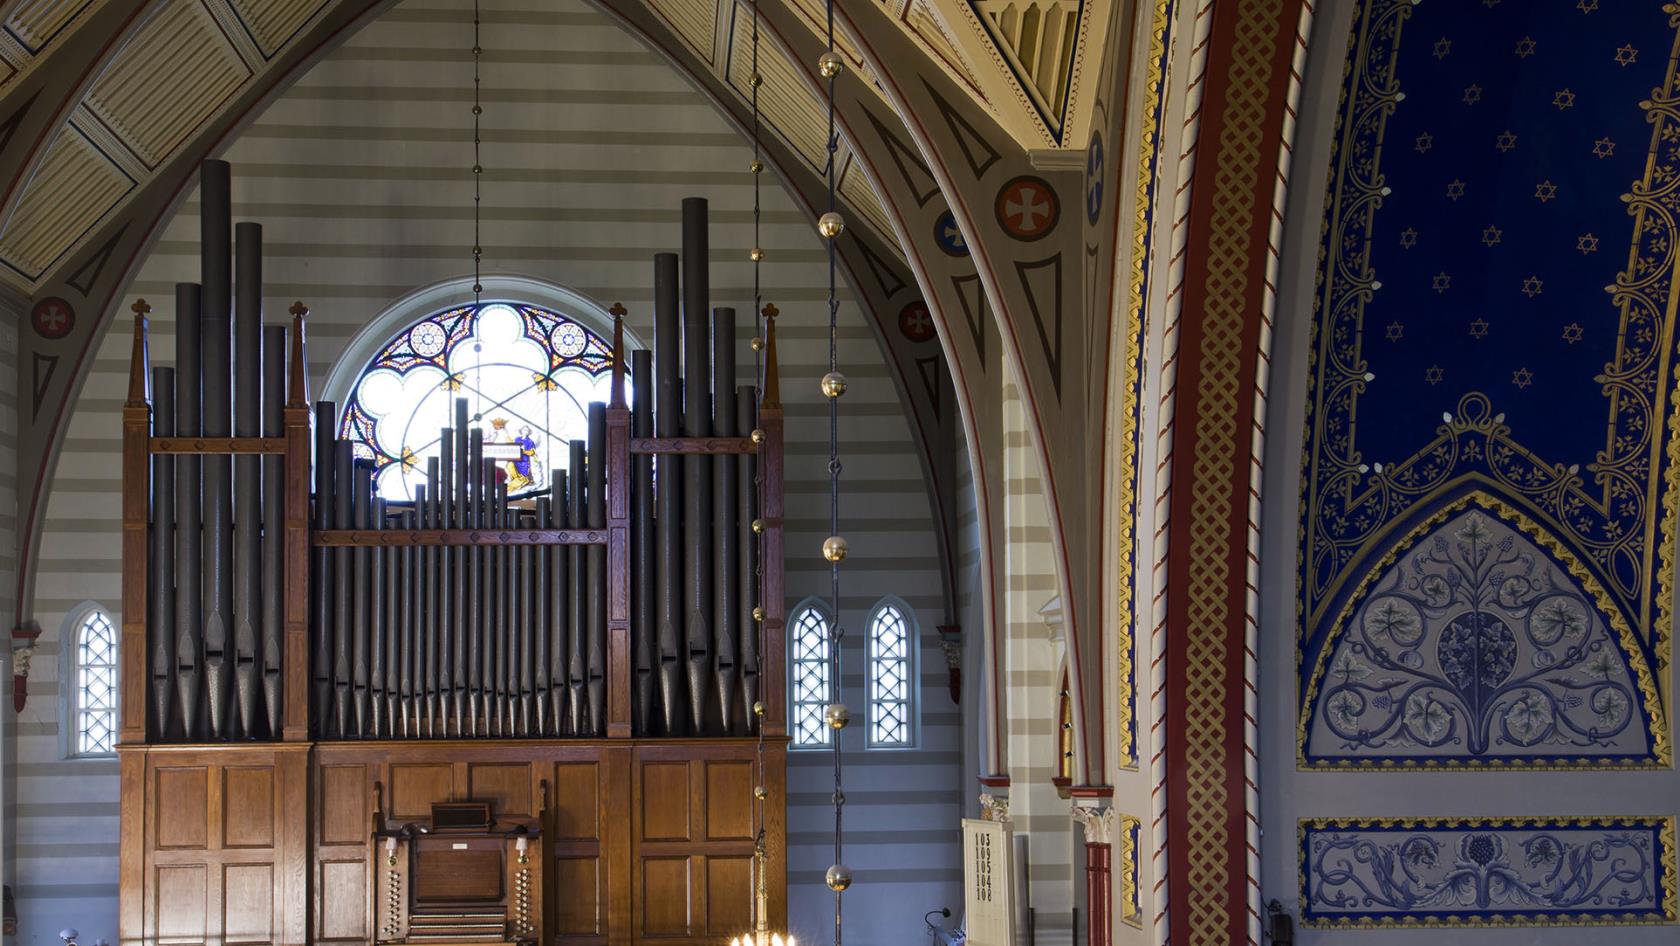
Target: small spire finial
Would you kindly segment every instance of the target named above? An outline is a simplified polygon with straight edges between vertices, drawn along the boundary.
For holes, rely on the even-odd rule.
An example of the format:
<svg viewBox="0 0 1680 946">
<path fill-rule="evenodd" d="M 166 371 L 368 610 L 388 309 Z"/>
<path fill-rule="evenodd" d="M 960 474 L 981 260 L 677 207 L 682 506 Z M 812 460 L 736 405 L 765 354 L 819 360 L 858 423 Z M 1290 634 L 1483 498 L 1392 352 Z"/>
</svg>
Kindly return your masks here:
<svg viewBox="0 0 1680 946">
<path fill-rule="evenodd" d="M 287 309 L 293 317 L 291 336 L 290 362 L 288 368 L 288 387 L 286 408 L 308 410 L 307 369 L 305 355 L 304 324 L 309 308 L 299 299 Z"/>
<path fill-rule="evenodd" d="M 133 338 L 131 350 L 130 379 L 126 407 L 148 408 L 150 404 L 148 335 L 149 315 L 152 307 L 143 299 L 139 299 L 130 307 L 135 315 Z"/>
<path fill-rule="evenodd" d="M 138 298 L 130 308 L 137 316 L 146 317 L 152 310 L 151 306 L 144 298 Z"/>
<path fill-rule="evenodd" d="M 779 373 L 776 350 L 775 323 L 779 310 L 774 303 L 767 303 L 762 310 L 765 321 L 765 344 L 764 387 L 761 399 L 761 406 L 768 408 L 780 408 L 779 391 Z"/>
<path fill-rule="evenodd" d="M 288 310 L 291 315 L 298 319 L 304 318 L 311 311 L 300 299 L 291 305 Z"/>
<path fill-rule="evenodd" d="M 625 368 L 624 349 L 624 334 L 623 323 L 628 311 L 621 302 L 615 302 L 608 310 L 614 321 L 614 331 L 612 355 L 612 383 L 609 407 L 616 409 L 626 408 L 624 381 Z"/>
</svg>

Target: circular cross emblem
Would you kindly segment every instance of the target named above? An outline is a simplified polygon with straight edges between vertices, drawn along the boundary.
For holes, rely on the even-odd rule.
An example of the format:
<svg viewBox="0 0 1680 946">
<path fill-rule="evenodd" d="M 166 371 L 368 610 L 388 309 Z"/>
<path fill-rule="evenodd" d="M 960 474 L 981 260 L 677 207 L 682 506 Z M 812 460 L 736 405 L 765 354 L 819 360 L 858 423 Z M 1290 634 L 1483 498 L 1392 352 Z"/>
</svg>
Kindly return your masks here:
<svg viewBox="0 0 1680 946">
<path fill-rule="evenodd" d="M 586 346 L 587 340 L 584 330 L 575 323 L 563 322 L 554 329 L 551 338 L 557 352 L 563 357 L 574 357 L 582 352 Z"/>
<path fill-rule="evenodd" d="M 1101 214 L 1104 189 L 1104 176 L 1105 170 L 1103 144 L 1100 134 L 1094 133 L 1088 148 L 1086 179 L 1086 208 L 1089 223 L 1095 224 Z"/>
<path fill-rule="evenodd" d="M 1006 183 L 998 193 L 996 211 L 999 223 L 1006 233 L 1017 240 L 1034 241 L 1047 236 L 1055 227 L 1059 218 L 1059 201 L 1053 189 L 1042 179 L 1031 176 L 1020 176 Z"/>
<path fill-rule="evenodd" d="M 955 257 L 960 257 L 970 255 L 965 241 L 955 222 L 953 213 L 947 209 L 938 218 L 934 227 L 934 235 L 937 244 L 946 254 Z"/>
<path fill-rule="evenodd" d="M 428 358 L 436 356 L 443 351 L 447 339 L 445 331 L 438 323 L 431 321 L 423 321 L 410 331 L 410 344 L 417 355 Z"/>
<path fill-rule="evenodd" d="M 918 343 L 929 341 L 935 337 L 935 329 L 929 308 L 924 302 L 919 300 L 910 303 L 903 308 L 899 316 L 899 327 L 902 333 L 908 340 Z"/>
<path fill-rule="evenodd" d="M 58 297 L 49 297 L 41 300 L 33 308 L 31 318 L 33 327 L 37 334 L 46 339 L 59 339 L 68 335 L 73 329 L 75 322 L 74 311 L 68 302 Z"/>
</svg>

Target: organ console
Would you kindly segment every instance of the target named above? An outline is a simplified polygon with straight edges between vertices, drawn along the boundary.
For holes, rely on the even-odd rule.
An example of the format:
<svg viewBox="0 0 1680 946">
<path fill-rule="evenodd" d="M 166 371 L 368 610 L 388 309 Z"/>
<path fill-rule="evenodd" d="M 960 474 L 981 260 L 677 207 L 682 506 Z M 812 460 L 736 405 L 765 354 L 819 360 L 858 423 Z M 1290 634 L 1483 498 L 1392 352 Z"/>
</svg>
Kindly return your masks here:
<svg viewBox="0 0 1680 946">
<path fill-rule="evenodd" d="M 654 258 L 654 351 L 626 352 L 622 307 L 615 306 L 611 400 L 589 406 L 588 438 L 571 443 L 570 466 L 545 495 L 512 502 L 493 474 L 497 453 L 458 403 L 412 503 L 376 496 L 371 467 L 335 438 L 336 406 L 308 401 L 304 306 L 293 305 L 288 326 L 262 326 L 260 225 L 232 226 L 229 166 L 207 161 L 201 176 L 203 284 L 177 287 L 176 365 L 150 365 L 146 304 L 137 303 L 123 434 L 123 571 L 120 930 L 123 943 L 722 943 L 749 925 L 755 843 L 761 832 L 774 869 L 767 875 L 769 923 L 785 926 L 785 678 L 782 636 L 782 418 L 776 381 L 773 309 L 768 309 L 765 383 L 736 386 L 733 309 L 708 309 L 705 201 L 683 202 L 682 252 Z M 751 800 L 760 783 L 773 801 L 758 824 Z M 762 773 L 755 767 L 757 725 L 769 740 Z"/>
</svg>

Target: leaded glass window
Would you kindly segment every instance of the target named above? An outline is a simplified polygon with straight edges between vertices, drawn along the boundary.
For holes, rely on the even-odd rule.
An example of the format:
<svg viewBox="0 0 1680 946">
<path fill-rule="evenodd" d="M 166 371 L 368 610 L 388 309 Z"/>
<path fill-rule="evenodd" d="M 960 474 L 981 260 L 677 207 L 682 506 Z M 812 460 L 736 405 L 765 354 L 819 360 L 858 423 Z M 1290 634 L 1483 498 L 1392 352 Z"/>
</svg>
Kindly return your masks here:
<svg viewBox="0 0 1680 946">
<path fill-rule="evenodd" d="M 869 746 L 898 747 L 911 745 L 913 740 L 913 645 L 915 638 L 910 619 L 905 610 L 895 603 L 883 602 L 873 612 L 869 621 L 867 678 L 869 722 Z"/>
<path fill-rule="evenodd" d="M 452 425 L 455 400 L 467 399 L 470 422 L 484 430 L 487 457 L 497 460 L 497 475 L 514 497 L 547 490 L 550 471 L 566 469 L 569 441 L 587 437 L 587 404 L 610 398 L 612 348 L 607 341 L 567 316 L 527 304 L 494 302 L 476 308 L 470 304 L 430 315 L 404 328 L 371 359 L 352 389 L 341 418 L 340 437 L 353 443 L 357 456 L 374 460 L 379 493 L 390 500 L 412 500 L 414 487 L 425 482 L 427 458 L 440 455 L 440 431 Z"/>
<path fill-rule="evenodd" d="M 87 612 L 75 627 L 72 701 L 71 714 L 73 726 L 72 750 L 75 755 L 107 755 L 114 751 L 117 699 L 117 642 L 114 628 L 107 615 L 96 609 Z"/>
<path fill-rule="evenodd" d="M 832 732 L 824 722 L 825 707 L 832 701 L 831 625 L 828 617 L 814 605 L 807 604 L 798 609 L 790 622 L 790 678 L 792 682 L 792 742 L 794 747 L 829 747 Z"/>
</svg>

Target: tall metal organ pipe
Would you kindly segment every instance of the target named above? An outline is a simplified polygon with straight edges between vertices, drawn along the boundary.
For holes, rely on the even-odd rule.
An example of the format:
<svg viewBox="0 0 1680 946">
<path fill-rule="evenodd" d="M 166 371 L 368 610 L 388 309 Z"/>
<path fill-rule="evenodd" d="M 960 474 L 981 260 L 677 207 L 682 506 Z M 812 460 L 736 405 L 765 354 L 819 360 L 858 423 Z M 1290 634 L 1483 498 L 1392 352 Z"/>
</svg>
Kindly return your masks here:
<svg viewBox="0 0 1680 946">
<path fill-rule="evenodd" d="M 243 453 L 234 459 L 234 536 L 233 605 L 234 679 L 237 731 L 250 736 L 257 731 L 265 629 L 262 622 L 263 578 L 261 554 L 261 456 Z M 234 374 L 234 437 L 256 437 L 262 434 L 262 227 L 257 223 L 241 222 L 235 228 L 235 298 L 233 336 Z"/>
<path fill-rule="evenodd" d="M 196 740 L 201 720 L 202 626 L 202 504 L 203 458 L 196 454 L 182 454 L 176 461 L 176 615 L 177 705 L 185 739 Z M 202 434 L 202 371 L 201 286 L 190 283 L 176 284 L 176 435 L 195 436 Z"/>
<path fill-rule="evenodd" d="M 751 525 L 758 515 L 756 478 L 758 473 L 756 454 L 743 454 L 739 461 L 735 526 L 738 531 L 735 569 L 738 576 L 737 622 L 741 635 L 740 659 L 741 703 L 747 730 L 755 733 L 760 720 L 752 710 L 760 695 L 758 636 L 759 624 L 753 612 L 758 602 L 758 538 Z M 738 387 L 736 400 L 737 432 L 750 432 L 757 427 L 756 402 L 757 390 L 752 384 Z M 771 672 L 782 672 L 776 668 L 771 668 Z"/>
<path fill-rule="evenodd" d="M 173 625 L 175 621 L 175 456 L 160 453 L 152 456 L 152 557 L 150 602 L 151 638 L 151 684 L 153 731 L 158 738 L 168 738 L 172 729 L 171 709 L 175 695 L 176 643 Z M 173 436 L 175 428 L 175 370 L 167 367 L 152 368 L 153 416 L 152 436 Z"/>
<path fill-rule="evenodd" d="M 650 735 L 653 719 L 656 671 L 660 657 L 656 638 L 657 604 L 656 600 L 657 550 L 654 539 L 653 455 L 637 454 L 632 457 L 631 551 L 632 587 L 631 637 L 634 672 L 634 732 L 639 735 Z M 643 349 L 631 354 L 632 412 L 632 438 L 648 438 L 654 435 L 652 392 L 653 352 Z"/>
<path fill-rule="evenodd" d="M 689 691 L 689 731 L 704 733 L 707 719 L 705 694 L 718 689 L 711 657 L 711 588 L 712 561 L 711 458 L 689 453 L 683 457 L 684 619 Z M 685 198 L 682 203 L 683 325 L 683 436 L 702 439 L 711 435 L 711 421 L 708 323 L 709 263 L 707 204 L 704 198 Z"/>
<path fill-rule="evenodd" d="M 231 330 L 232 302 L 230 170 L 227 162 L 205 161 L 201 168 L 200 194 L 204 400 L 203 405 L 204 435 L 224 438 L 232 434 Z M 204 460 L 203 592 L 205 684 L 210 735 L 219 741 L 230 734 L 228 714 L 234 622 L 233 610 L 232 457 L 225 454 L 209 454 Z"/>
<path fill-rule="evenodd" d="M 284 458 L 276 453 L 261 458 L 262 520 L 261 553 L 261 581 L 263 589 L 260 648 L 262 689 L 268 738 L 279 738 L 282 728 L 283 659 L 284 617 Z M 284 436 L 284 393 L 287 347 L 285 326 L 271 325 L 263 329 L 262 358 L 263 364 L 262 436 L 276 438 Z"/>
<path fill-rule="evenodd" d="M 311 591 L 311 720 L 315 734 L 320 738 L 326 734 L 332 708 L 332 680 L 334 624 L 335 620 L 333 568 L 337 551 L 323 547 L 315 547 L 310 550 L 311 563 L 310 584 Z M 319 401 L 315 408 L 313 464 L 314 484 L 312 527 L 319 532 L 334 526 L 334 475 L 336 468 L 336 405 L 329 401 Z"/>
<path fill-rule="evenodd" d="M 661 734 L 678 735 L 683 731 L 686 660 L 684 641 L 685 612 L 682 605 L 683 551 L 680 528 L 682 500 L 682 466 L 680 456 L 662 453 L 655 458 L 656 618 Z M 680 358 L 681 319 L 678 298 L 678 255 L 663 253 L 655 255 L 654 276 L 655 318 L 655 404 L 654 425 L 657 437 L 666 438 L 679 436 L 681 419 Z"/>
<path fill-rule="evenodd" d="M 710 580 L 713 608 L 713 664 L 721 733 L 732 733 L 738 679 L 741 626 L 736 622 L 739 590 L 737 552 L 737 455 L 725 453 L 709 458 L 714 467 L 712 488 L 713 568 Z M 735 369 L 735 310 L 726 306 L 713 309 L 712 346 L 714 435 L 721 437 L 736 436 Z"/>
<path fill-rule="evenodd" d="M 590 544 L 586 549 L 589 585 L 587 654 L 588 668 L 588 685 L 591 733 L 598 736 L 606 734 L 607 573 L 605 544 Z M 604 531 L 606 527 L 606 454 L 605 405 L 595 401 L 588 405 L 588 458 L 587 511 L 589 528 Z"/>
</svg>

